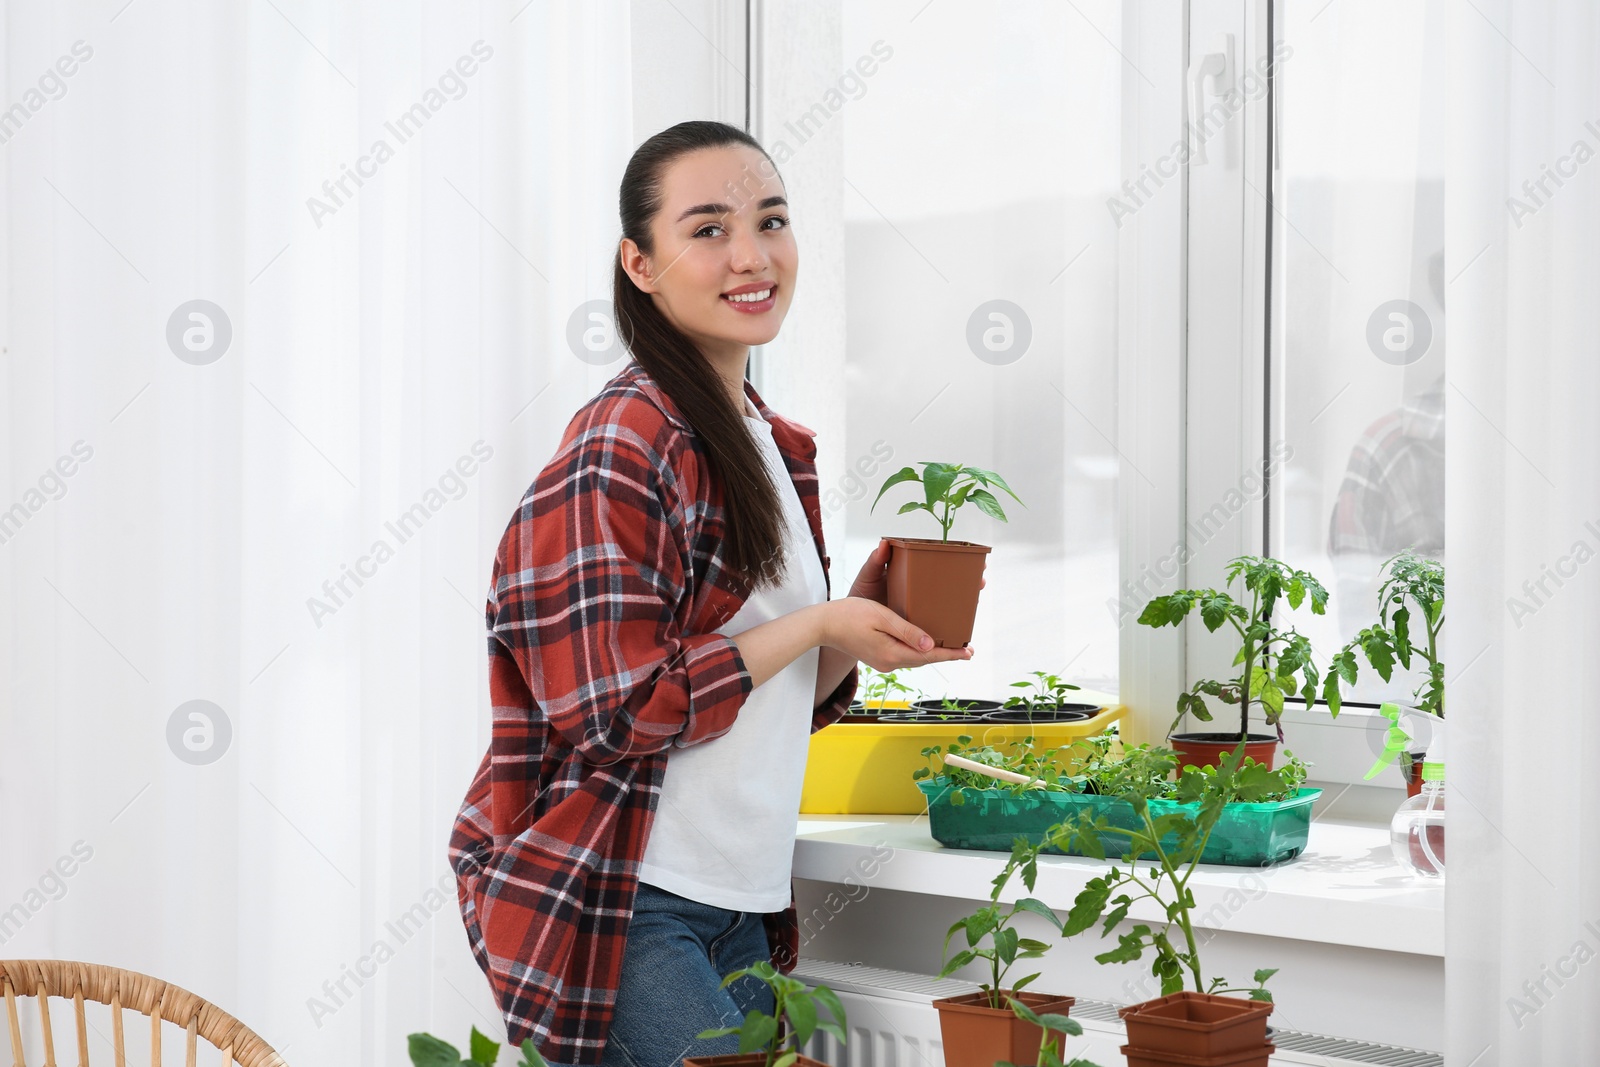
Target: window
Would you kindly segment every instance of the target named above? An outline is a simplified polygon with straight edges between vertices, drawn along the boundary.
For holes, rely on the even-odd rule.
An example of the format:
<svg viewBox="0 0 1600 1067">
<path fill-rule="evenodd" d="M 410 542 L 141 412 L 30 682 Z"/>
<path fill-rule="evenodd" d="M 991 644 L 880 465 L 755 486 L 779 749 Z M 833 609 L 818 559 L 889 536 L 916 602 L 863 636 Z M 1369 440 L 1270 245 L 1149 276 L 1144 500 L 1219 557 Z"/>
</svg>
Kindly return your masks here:
<svg viewBox="0 0 1600 1067">
<path fill-rule="evenodd" d="M 843 5 L 845 66 L 868 58 L 876 71 L 842 110 L 846 281 L 846 466 L 870 471 L 868 492 L 846 508 L 846 558 L 859 562 L 883 533 L 936 538 L 939 529 L 927 514 L 894 515 L 910 490 L 892 493 L 869 515 L 877 487 L 891 471 L 926 460 L 956 461 L 993 469 L 1006 478 L 1027 506 L 1001 496 L 1008 524 L 963 508 L 950 536 L 994 545 L 973 642 L 979 653 L 971 663 L 922 668 L 911 677 L 931 695 L 994 695 L 1033 670 L 1048 670 L 1100 689 L 1116 690 L 1118 666 L 1117 591 L 1117 382 L 1118 226 L 1108 204 L 1121 180 L 1121 4 L 1110 1 L 1062 5 L 1038 0 L 998 6 L 978 20 L 962 5 Z"/>
<path fill-rule="evenodd" d="M 1379 569 L 1387 558 L 1407 547 L 1442 561 L 1444 546 L 1445 275 L 1444 252 L 1445 11 L 1440 0 L 1408 0 L 1399 3 L 1279 4 L 1280 38 L 1292 48 L 1275 86 L 1279 111 L 1276 191 L 1283 225 L 1275 227 L 1272 276 L 1274 369 L 1278 382 L 1274 432 L 1288 453 L 1267 536 L 1275 552 L 1320 577 L 1333 594 L 1328 616 L 1295 622 L 1327 656 L 1376 618 Z M 1420 679 L 1399 675 L 1386 687 L 1366 668 L 1356 695 L 1362 701 L 1408 697 Z"/>
</svg>

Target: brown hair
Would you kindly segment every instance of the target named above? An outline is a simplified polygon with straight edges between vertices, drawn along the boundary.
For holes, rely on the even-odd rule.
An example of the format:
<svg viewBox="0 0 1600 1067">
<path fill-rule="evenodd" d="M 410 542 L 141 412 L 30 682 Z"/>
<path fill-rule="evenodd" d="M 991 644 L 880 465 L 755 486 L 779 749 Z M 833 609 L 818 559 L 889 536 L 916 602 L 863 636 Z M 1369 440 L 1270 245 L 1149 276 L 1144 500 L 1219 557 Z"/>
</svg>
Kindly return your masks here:
<svg viewBox="0 0 1600 1067">
<path fill-rule="evenodd" d="M 725 561 L 737 579 L 755 588 L 773 584 L 784 574 L 782 508 L 762 453 L 744 419 L 744 411 L 731 403 L 719 374 L 698 347 L 663 316 L 651 297 L 635 285 L 622 266 L 620 241 L 613 269 L 613 305 L 618 332 L 637 361 L 680 410 L 704 448 L 713 477 L 713 493 L 720 482 L 726 527 L 723 538 Z M 654 254 L 650 224 L 661 207 L 663 178 L 666 168 L 679 157 L 692 151 L 738 144 L 766 153 L 757 141 L 742 129 L 719 122 L 698 120 L 679 123 L 650 137 L 635 150 L 624 172 L 618 197 L 622 236 L 633 240 L 645 255 Z"/>
</svg>

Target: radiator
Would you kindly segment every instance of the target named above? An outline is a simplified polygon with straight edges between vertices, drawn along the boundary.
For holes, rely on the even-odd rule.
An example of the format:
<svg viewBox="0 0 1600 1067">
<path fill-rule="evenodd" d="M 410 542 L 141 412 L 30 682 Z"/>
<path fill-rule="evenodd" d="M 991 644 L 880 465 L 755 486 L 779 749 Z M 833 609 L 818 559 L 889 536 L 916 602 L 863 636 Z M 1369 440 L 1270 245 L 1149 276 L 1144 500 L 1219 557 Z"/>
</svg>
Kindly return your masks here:
<svg viewBox="0 0 1600 1067">
<path fill-rule="evenodd" d="M 849 1041 L 843 1045 L 829 1033 L 816 1032 L 804 1054 L 831 1067 L 945 1067 L 937 1011 L 931 1006 L 934 999 L 979 991 L 977 983 L 859 965 L 802 959 L 791 975 L 812 985 L 825 985 L 837 993 L 847 1013 Z M 1272 1064 L 1314 1067 L 1444 1067 L 1439 1053 L 1324 1036 L 1277 1028 L 1271 1036 L 1277 1047 Z M 1124 1061 L 1119 1047 L 1127 1042 L 1116 1004 L 1078 998 L 1070 1014 L 1083 1025 L 1083 1037 L 1067 1039 L 1064 1058 L 1081 1057 L 1106 1067 L 1119 1067 Z"/>
</svg>

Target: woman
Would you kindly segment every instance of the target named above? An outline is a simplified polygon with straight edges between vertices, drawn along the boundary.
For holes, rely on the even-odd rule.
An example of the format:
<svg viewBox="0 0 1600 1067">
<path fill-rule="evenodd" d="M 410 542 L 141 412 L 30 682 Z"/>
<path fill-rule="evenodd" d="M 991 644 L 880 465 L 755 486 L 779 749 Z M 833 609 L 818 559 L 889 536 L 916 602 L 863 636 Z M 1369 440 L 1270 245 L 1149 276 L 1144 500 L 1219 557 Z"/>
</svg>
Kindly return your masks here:
<svg viewBox="0 0 1600 1067">
<path fill-rule="evenodd" d="M 855 693 L 858 661 L 886 670 L 972 656 L 971 648 L 943 649 L 885 606 L 886 545 L 879 542 L 845 598 L 830 602 L 812 431 L 771 411 L 744 379 L 750 346 L 773 340 L 793 299 L 799 257 L 780 177 L 759 144 L 740 129 L 714 122 L 684 122 L 649 139 L 632 155 L 619 192 L 622 233 L 614 265 L 614 317 L 634 359 L 570 420 L 559 449 L 522 500 L 499 546 L 487 610 L 494 737 L 456 822 L 450 850 L 470 945 L 492 984 L 514 1045 L 531 1036 L 551 1063 L 668 1067 L 684 1057 L 737 1052 L 737 1037 L 698 1041 L 701 1030 L 734 1024 L 753 1006 L 772 1013 L 771 991 L 750 977 L 721 988 L 724 975 L 762 959 L 791 971 L 799 945 L 790 868 L 808 734 L 840 718 Z"/>
</svg>

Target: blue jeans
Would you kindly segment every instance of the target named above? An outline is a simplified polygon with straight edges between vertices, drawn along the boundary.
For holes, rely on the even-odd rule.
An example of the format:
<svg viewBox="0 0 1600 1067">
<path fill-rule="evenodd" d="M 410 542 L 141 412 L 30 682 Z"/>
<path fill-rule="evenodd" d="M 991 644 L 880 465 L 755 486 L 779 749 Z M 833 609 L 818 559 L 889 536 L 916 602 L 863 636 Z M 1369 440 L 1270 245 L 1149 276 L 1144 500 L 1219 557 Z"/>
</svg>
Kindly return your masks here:
<svg viewBox="0 0 1600 1067">
<path fill-rule="evenodd" d="M 770 957 L 761 913 L 723 910 L 640 881 L 627 931 L 616 1007 L 603 1055 L 603 1067 L 675 1067 L 684 1058 L 738 1053 L 738 1034 L 703 1040 L 695 1036 L 703 1030 L 740 1025 L 744 1013 L 756 1007 L 771 1016 L 775 1003 L 769 986 L 752 976 L 742 977 L 725 988 L 719 988 L 725 975 Z"/>
</svg>

